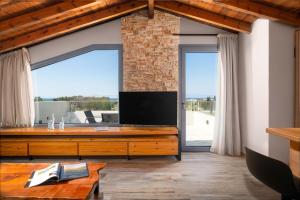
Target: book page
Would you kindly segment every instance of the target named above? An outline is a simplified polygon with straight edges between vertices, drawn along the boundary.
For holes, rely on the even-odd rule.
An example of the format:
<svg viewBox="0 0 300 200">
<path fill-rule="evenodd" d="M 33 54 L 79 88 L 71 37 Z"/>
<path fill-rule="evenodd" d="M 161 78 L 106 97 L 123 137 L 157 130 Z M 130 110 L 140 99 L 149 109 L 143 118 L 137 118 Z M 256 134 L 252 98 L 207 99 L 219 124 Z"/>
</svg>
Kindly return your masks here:
<svg viewBox="0 0 300 200">
<path fill-rule="evenodd" d="M 54 177 L 56 177 L 58 178 L 59 167 L 59 163 L 56 163 L 51 165 L 46 168 L 39 170 L 35 171 L 35 172 L 32 178 L 31 179 L 30 183 L 28 187 L 32 187 L 38 185 L 39 185 Z"/>
</svg>

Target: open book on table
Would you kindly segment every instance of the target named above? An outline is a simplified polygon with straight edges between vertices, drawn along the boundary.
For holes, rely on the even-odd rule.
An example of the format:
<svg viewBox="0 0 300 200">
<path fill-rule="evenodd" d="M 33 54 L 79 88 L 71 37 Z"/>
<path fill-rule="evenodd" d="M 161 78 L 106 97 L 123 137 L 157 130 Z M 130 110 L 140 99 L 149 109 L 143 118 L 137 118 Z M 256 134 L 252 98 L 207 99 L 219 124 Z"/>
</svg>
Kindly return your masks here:
<svg viewBox="0 0 300 200">
<path fill-rule="evenodd" d="M 43 169 L 37 170 L 32 173 L 31 177 L 30 177 L 25 185 L 25 187 L 31 187 L 44 184 L 49 184 L 62 181 L 67 180 L 75 179 L 89 176 L 88 170 L 87 163 L 69 164 L 65 164 L 63 165 L 59 163 L 55 163 Z"/>
</svg>

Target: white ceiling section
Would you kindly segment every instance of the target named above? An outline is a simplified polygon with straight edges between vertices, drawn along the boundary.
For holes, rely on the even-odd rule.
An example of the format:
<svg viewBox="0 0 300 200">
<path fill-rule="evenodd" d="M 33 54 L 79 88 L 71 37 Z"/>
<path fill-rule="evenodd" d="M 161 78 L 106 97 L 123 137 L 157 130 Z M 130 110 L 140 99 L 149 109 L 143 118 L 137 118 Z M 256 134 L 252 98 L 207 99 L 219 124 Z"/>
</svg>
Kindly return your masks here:
<svg viewBox="0 0 300 200">
<path fill-rule="evenodd" d="M 33 64 L 67 53 L 90 45 L 95 44 L 122 44 L 121 37 L 120 19 L 112 21 L 79 31 L 54 39 L 44 42 L 40 43 L 29 48 L 31 59 L 31 63 Z M 186 18 L 180 18 L 180 33 L 197 34 L 209 34 L 228 33 L 224 30 L 220 29 L 204 24 L 190 20 Z M 216 44 L 217 40 L 215 36 L 180 36 L 180 44 Z"/>
<path fill-rule="evenodd" d="M 31 56 L 31 64 L 34 64 L 69 52 L 94 44 L 121 44 L 120 18 L 116 20 L 105 23 L 73 33 L 51 40 L 33 46 L 29 48 L 30 58 Z"/>
</svg>

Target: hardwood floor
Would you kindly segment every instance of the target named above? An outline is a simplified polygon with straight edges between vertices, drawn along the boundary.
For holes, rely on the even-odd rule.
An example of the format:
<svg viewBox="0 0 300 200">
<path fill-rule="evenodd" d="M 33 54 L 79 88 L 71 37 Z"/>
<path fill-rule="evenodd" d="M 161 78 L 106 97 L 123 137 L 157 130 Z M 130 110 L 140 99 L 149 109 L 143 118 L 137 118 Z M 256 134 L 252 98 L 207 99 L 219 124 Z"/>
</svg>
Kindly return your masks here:
<svg viewBox="0 0 300 200">
<path fill-rule="evenodd" d="M 224 157 L 209 153 L 184 153 L 182 161 L 177 161 L 172 157 L 135 158 L 131 160 L 122 159 L 104 159 L 82 159 L 88 161 L 94 160 L 106 162 L 108 166 L 100 173 L 105 174 L 100 184 L 100 188 L 104 195 L 103 200 L 275 200 L 280 199 L 280 195 L 273 191 L 256 180 L 247 170 L 244 159 L 236 157 Z M 30 162 L 51 162 L 56 161 L 56 159 L 35 159 Z M 28 160 L 13 160 L 18 162 L 29 162 Z M 68 161 L 73 159 L 63 159 Z M 62 159 L 57 159 L 58 161 L 62 161 Z"/>
</svg>

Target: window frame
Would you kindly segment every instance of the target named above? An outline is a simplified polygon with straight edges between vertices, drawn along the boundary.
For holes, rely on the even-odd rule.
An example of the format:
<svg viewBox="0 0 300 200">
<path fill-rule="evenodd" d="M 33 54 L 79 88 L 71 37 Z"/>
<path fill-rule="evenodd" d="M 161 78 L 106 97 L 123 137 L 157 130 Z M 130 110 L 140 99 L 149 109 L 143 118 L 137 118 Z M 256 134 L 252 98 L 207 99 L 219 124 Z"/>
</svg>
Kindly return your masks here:
<svg viewBox="0 0 300 200">
<path fill-rule="evenodd" d="M 88 46 L 71 51 L 68 52 L 57 56 L 34 63 L 31 64 L 31 71 L 33 71 L 40 68 L 46 67 L 49 65 L 53 64 L 84 54 L 94 51 L 99 50 L 117 50 L 118 52 L 118 90 L 119 92 L 123 91 L 123 45 L 121 44 L 93 44 Z M 69 123 L 64 125 L 67 127 L 87 127 L 108 126 L 115 126 L 120 124 L 116 124 L 112 123 L 104 124 L 97 124 L 73 123 Z M 43 126 L 47 126 L 47 124 L 41 124 L 35 123 L 34 126 L 37 127 Z"/>
</svg>

